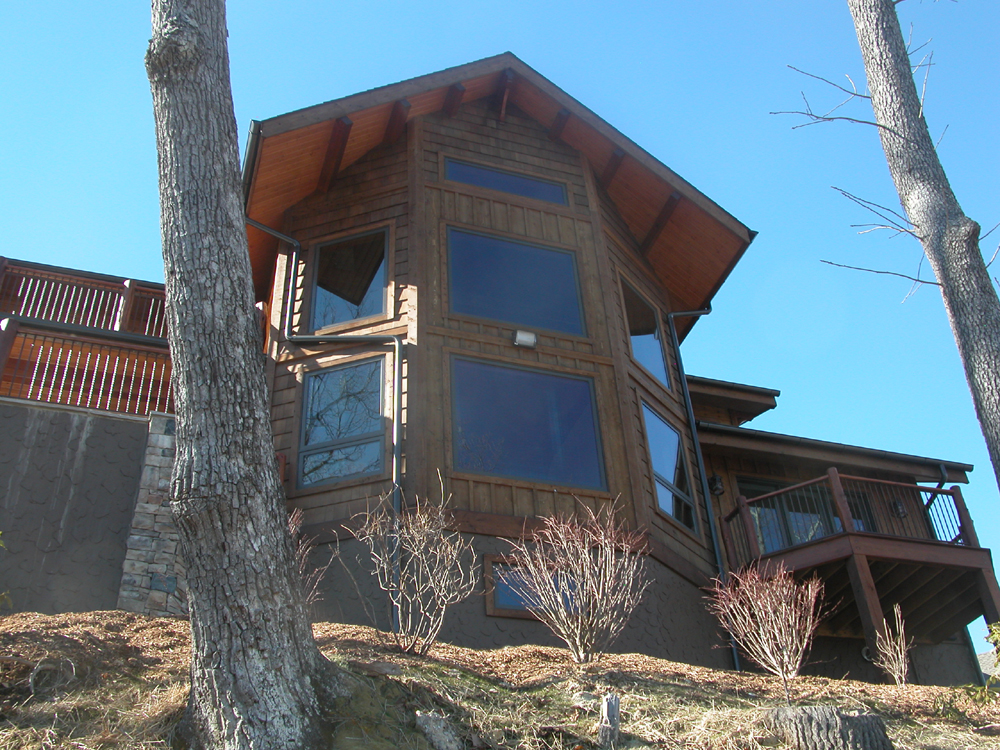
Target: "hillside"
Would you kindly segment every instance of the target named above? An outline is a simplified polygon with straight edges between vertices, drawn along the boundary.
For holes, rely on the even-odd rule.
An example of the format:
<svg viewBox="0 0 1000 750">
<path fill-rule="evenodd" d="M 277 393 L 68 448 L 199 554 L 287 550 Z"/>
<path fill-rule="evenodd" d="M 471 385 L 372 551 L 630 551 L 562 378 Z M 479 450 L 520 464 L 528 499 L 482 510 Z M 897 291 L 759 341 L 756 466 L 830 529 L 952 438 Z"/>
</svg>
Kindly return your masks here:
<svg viewBox="0 0 1000 750">
<path fill-rule="evenodd" d="M 766 710 L 782 703 L 781 685 L 770 677 L 713 670 L 631 654 L 606 656 L 597 664 L 582 670 L 570 664 L 564 650 L 531 646 L 482 651 L 439 644 L 426 659 L 395 653 L 372 628 L 323 623 L 314 626 L 322 651 L 355 673 L 360 690 L 352 702 L 327 708 L 339 723 L 337 747 L 428 748 L 428 744 L 412 723 L 413 710 L 438 712 L 450 718 L 469 748 L 589 748 L 593 740 L 598 696 L 610 690 L 620 694 L 626 747 L 730 749 L 782 748 L 764 724 Z M 0 618 L 0 750 L 67 748 L 162 748 L 181 713 L 187 693 L 188 625 L 184 620 L 149 618 L 116 611 L 54 616 L 19 614 Z M 898 750 L 959 750 L 1000 747 L 1000 702 L 981 691 L 967 688 L 893 687 L 818 678 L 799 678 L 792 688 L 796 703 L 831 703 L 846 709 L 870 709 L 883 716 Z"/>
</svg>

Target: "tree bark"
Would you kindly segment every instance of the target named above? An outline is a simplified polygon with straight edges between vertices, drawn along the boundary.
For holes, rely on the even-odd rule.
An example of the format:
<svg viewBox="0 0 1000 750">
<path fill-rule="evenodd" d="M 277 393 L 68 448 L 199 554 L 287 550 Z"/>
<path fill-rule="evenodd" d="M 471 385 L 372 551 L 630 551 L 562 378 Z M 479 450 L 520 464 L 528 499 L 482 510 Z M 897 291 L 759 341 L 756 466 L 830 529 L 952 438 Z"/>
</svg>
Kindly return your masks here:
<svg viewBox="0 0 1000 750">
<path fill-rule="evenodd" d="M 893 746 L 887 735 L 884 723 L 880 717 L 871 714 L 845 715 L 833 706 L 798 706 L 775 708 L 770 715 L 771 722 L 788 745 L 795 750 L 893 750 Z"/>
<path fill-rule="evenodd" d="M 341 693 L 337 675 L 315 646 L 298 582 L 271 436 L 261 342 L 254 302 L 240 187 L 237 135 L 230 85 L 224 0 L 152 0 L 152 36 L 145 60 L 153 97 L 158 155 L 166 299 L 177 424 L 171 498 L 186 567 L 192 632 L 191 692 L 181 732 L 192 747 L 233 749 L 312 747 L 326 734 L 318 710 L 324 698 Z"/>
<path fill-rule="evenodd" d="M 874 111 L 886 159 L 901 202 L 937 278 L 999 487 L 1000 483 L 1000 304 L 979 247 L 980 225 L 965 216 L 949 184 L 926 125 L 893 0 L 848 0 L 864 61 Z"/>
</svg>

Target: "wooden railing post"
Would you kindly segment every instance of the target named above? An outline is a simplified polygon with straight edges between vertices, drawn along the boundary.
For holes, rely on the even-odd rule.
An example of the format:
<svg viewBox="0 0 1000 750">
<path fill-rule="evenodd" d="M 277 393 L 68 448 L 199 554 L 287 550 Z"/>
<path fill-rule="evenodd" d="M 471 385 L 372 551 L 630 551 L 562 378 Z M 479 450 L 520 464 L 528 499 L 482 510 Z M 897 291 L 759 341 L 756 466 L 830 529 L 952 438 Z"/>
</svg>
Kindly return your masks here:
<svg viewBox="0 0 1000 750">
<path fill-rule="evenodd" d="M 131 278 L 124 281 L 119 308 L 114 324 L 114 330 L 119 331 L 128 331 L 129 316 L 132 310 L 135 293 L 135 282 Z"/>
<path fill-rule="evenodd" d="M 729 523 L 725 518 L 721 518 L 719 526 L 730 569 L 732 571 L 739 569 L 741 562 L 738 558 L 729 528 Z"/>
<path fill-rule="evenodd" d="M 739 495 L 737 498 L 737 503 L 742 524 L 743 525 L 750 555 L 752 559 L 756 559 L 760 557 L 761 553 L 757 537 L 756 527 L 745 496 Z"/>
<path fill-rule="evenodd" d="M 827 472 L 833 495 L 835 510 L 845 532 L 851 533 L 855 531 L 852 515 L 850 509 L 841 481 L 838 470 L 834 467 L 830 467 Z"/>
<path fill-rule="evenodd" d="M 4 317 L 0 322 L 0 378 L 2 378 L 2 374 L 5 369 L 14 343 L 19 330 L 19 324 L 14 319 Z"/>
<path fill-rule="evenodd" d="M 949 489 L 953 494 L 954 501 L 959 520 L 962 538 L 966 546 L 979 548 L 980 544 L 978 538 L 971 516 L 969 513 L 959 486 L 953 486 Z"/>
</svg>

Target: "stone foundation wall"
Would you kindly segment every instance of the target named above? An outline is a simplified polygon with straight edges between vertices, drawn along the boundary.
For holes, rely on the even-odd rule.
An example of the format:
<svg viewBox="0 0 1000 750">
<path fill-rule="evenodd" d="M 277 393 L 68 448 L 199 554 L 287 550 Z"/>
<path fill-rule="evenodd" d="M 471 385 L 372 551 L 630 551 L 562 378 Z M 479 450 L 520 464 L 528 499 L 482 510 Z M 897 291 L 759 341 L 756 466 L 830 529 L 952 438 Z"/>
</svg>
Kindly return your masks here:
<svg viewBox="0 0 1000 750">
<path fill-rule="evenodd" d="M 183 566 L 178 553 L 178 537 L 171 512 L 169 498 L 170 479 L 175 452 L 174 419 L 171 415 L 153 413 L 150 417 L 142 471 L 130 531 L 128 535 L 117 602 L 118 609 L 155 616 L 186 616 L 187 600 Z"/>
</svg>

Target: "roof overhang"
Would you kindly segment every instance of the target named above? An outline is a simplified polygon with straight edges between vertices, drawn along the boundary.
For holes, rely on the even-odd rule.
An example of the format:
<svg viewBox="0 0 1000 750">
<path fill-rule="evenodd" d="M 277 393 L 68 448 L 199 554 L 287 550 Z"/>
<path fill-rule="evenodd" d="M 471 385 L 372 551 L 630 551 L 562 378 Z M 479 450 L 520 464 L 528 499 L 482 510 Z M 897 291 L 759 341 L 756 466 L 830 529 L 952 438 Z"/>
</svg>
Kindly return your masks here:
<svg viewBox="0 0 1000 750">
<path fill-rule="evenodd" d="M 259 222 L 281 231 L 286 210 L 313 193 L 327 189 L 333 176 L 400 132 L 406 121 L 483 98 L 500 95 L 548 129 L 550 133 L 583 154 L 629 227 L 645 259 L 671 294 L 674 310 L 705 309 L 756 234 L 643 149 L 512 54 L 504 54 L 365 92 L 254 123 L 246 151 L 243 179 L 246 214 Z M 267 298 L 277 249 L 277 239 L 248 226 L 249 249 L 258 299 Z M 684 336 L 696 318 L 678 319 L 679 333 Z"/>
<path fill-rule="evenodd" d="M 942 480 L 942 466 L 947 476 L 946 481 L 968 483 L 967 472 L 974 470 L 972 465 L 831 442 L 706 422 L 698 422 L 698 435 L 701 446 L 716 452 L 773 459 L 793 459 L 846 469 L 855 468 L 898 473 L 926 482 L 938 482 Z"/>
<path fill-rule="evenodd" d="M 781 394 L 778 390 L 688 375 L 686 378 L 690 395 L 694 403 L 725 409 L 741 414 L 748 421 L 771 409 L 776 408 L 776 398 Z"/>
</svg>

